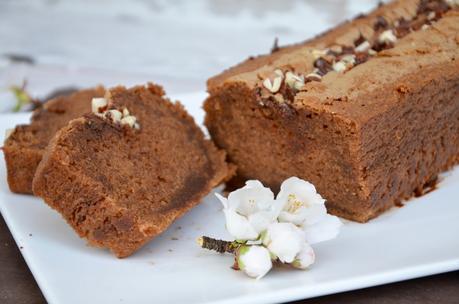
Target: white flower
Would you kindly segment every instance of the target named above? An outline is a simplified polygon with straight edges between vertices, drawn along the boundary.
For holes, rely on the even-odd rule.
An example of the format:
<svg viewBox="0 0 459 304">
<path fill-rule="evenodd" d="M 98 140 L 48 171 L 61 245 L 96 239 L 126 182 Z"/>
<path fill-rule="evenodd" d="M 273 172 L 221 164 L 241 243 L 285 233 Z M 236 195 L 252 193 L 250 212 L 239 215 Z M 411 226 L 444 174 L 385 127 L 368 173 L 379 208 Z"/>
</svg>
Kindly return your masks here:
<svg viewBox="0 0 459 304">
<path fill-rule="evenodd" d="M 305 236 L 303 231 L 292 223 L 273 223 L 269 225 L 262 239 L 263 243 L 274 257 L 278 258 L 281 262 L 285 263 L 289 263 L 293 262 L 295 258 L 301 250 L 305 241 Z"/>
<path fill-rule="evenodd" d="M 315 223 L 311 225 L 306 225 L 303 227 L 304 233 L 305 231 L 306 240 L 309 244 L 313 244 L 329 240 L 335 238 L 339 233 L 342 223 L 338 217 L 332 215 L 326 214 L 320 221 Z"/>
<path fill-rule="evenodd" d="M 256 245 L 249 246 L 242 246 L 239 250 L 237 258 L 238 267 L 242 270 L 249 276 L 258 279 L 262 278 L 272 267 L 272 263 L 269 251 L 264 247 Z"/>
<path fill-rule="evenodd" d="M 304 243 L 303 247 L 300 252 L 299 252 L 295 258 L 295 260 L 290 264 L 295 267 L 301 269 L 305 269 L 314 263 L 315 259 L 315 254 L 312 247 L 307 243 Z"/>
<path fill-rule="evenodd" d="M 327 214 L 325 204 L 325 200 L 317 193 L 313 184 L 296 177 L 290 177 L 282 183 L 277 199 L 279 200 L 283 208 L 279 215 L 279 221 L 284 222 L 290 222 L 296 225 L 301 225 L 306 224 L 310 225 L 320 221 L 323 216 Z"/>
<path fill-rule="evenodd" d="M 262 183 L 258 181 L 247 181 L 244 187 L 230 193 L 227 199 L 216 193 L 217 198 L 221 201 L 224 207 L 224 212 L 226 219 L 226 227 L 230 234 L 238 240 L 256 240 L 261 232 L 265 230 L 277 217 L 280 211 L 280 205 L 275 201 L 273 192 L 268 188 L 264 187 Z"/>
<path fill-rule="evenodd" d="M 335 216 L 329 215 L 326 210 L 325 201 L 316 191 L 315 187 L 310 183 L 296 177 L 291 177 L 283 182 L 279 193 L 277 199 L 283 207 L 279 215 L 279 222 L 290 222 L 298 226 L 302 226 L 305 233 L 307 242 L 312 244 L 332 239 L 337 236 L 342 225 L 341 221 Z"/>
</svg>

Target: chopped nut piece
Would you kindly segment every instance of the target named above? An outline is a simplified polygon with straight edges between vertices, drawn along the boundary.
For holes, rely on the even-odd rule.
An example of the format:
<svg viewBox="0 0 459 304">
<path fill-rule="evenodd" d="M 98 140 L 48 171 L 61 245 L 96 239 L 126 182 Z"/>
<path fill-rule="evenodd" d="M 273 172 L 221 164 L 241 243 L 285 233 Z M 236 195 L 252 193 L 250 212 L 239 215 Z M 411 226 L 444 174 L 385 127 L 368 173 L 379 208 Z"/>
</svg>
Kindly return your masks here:
<svg viewBox="0 0 459 304">
<path fill-rule="evenodd" d="M 381 43 L 389 44 L 391 43 L 395 43 L 397 40 L 396 36 L 395 36 L 393 31 L 391 30 L 386 30 L 379 35 L 378 40 Z"/>
<path fill-rule="evenodd" d="M 340 72 L 344 72 L 346 69 L 346 65 L 343 61 L 339 61 L 333 64 L 333 70 L 340 73 Z"/>
<path fill-rule="evenodd" d="M 373 49 L 369 49 L 368 52 L 368 54 L 372 56 L 377 54 L 377 52 Z"/>
<path fill-rule="evenodd" d="M 122 113 L 120 111 L 113 109 L 112 109 L 105 112 L 105 117 L 109 118 L 110 119 L 114 122 L 116 123 L 121 121 L 122 117 Z"/>
<path fill-rule="evenodd" d="M 436 15 L 437 14 L 433 11 L 431 12 L 427 15 L 427 19 L 430 20 L 431 20 L 435 19 Z"/>
<path fill-rule="evenodd" d="M 124 125 L 129 125 L 130 127 L 134 127 L 136 123 L 136 117 L 134 116 L 128 115 L 130 116 L 123 117 L 121 120 L 121 124 Z"/>
<path fill-rule="evenodd" d="M 119 123 L 122 125 L 127 125 L 133 128 L 139 129 L 140 127 L 135 116 L 131 115 L 130 114 L 129 110 L 127 108 L 123 108 L 123 110 L 121 111 L 115 109 L 111 109 L 102 113 L 97 115 L 110 120 L 115 123 Z"/>
<path fill-rule="evenodd" d="M 274 98 L 278 103 L 284 103 L 285 101 L 282 95 L 283 94 L 276 94 L 275 93 Z"/>
<path fill-rule="evenodd" d="M 334 45 L 330 47 L 329 50 L 335 53 L 341 53 L 343 50 L 342 46 L 338 45 Z M 327 54 L 329 53 L 327 50 Z"/>
<path fill-rule="evenodd" d="M 274 78 L 273 82 L 268 78 L 266 78 L 263 82 L 263 86 L 267 89 L 272 93 L 275 93 L 279 91 L 282 84 L 283 79 L 284 78 L 279 76 Z"/>
<path fill-rule="evenodd" d="M 446 3 L 452 8 L 459 7 L 459 0 L 446 0 Z"/>
<path fill-rule="evenodd" d="M 421 30 L 425 31 L 426 30 L 430 28 L 430 25 L 426 24 L 424 24 L 421 28 Z"/>
<path fill-rule="evenodd" d="M 355 55 L 346 55 L 342 57 L 341 60 L 342 61 L 345 63 L 348 63 L 352 65 L 355 64 Z"/>
<path fill-rule="evenodd" d="M 277 68 L 274 72 L 277 76 L 282 77 L 284 77 L 284 74 L 282 70 L 278 69 Z"/>
<path fill-rule="evenodd" d="M 304 84 L 304 78 L 301 74 L 301 76 L 299 76 L 289 71 L 286 74 L 285 83 L 291 88 L 293 88 L 299 91 Z"/>
<path fill-rule="evenodd" d="M 370 47 L 371 46 L 369 42 L 368 41 L 364 41 L 364 42 L 358 45 L 355 49 L 356 52 L 363 52 L 367 51 Z"/>
<path fill-rule="evenodd" d="M 108 103 L 107 99 L 103 98 L 93 98 L 91 104 L 92 108 L 92 112 L 95 113 L 95 114 L 104 112 L 105 108 L 107 107 Z"/>
<path fill-rule="evenodd" d="M 322 80 L 322 76 L 315 72 L 312 72 L 306 75 L 306 79 L 310 81 L 320 81 Z"/>
<path fill-rule="evenodd" d="M 320 49 L 316 49 L 312 50 L 312 55 L 314 59 L 317 59 L 323 56 L 327 55 L 327 54 L 329 50 L 330 49 L 318 50 Z"/>
</svg>

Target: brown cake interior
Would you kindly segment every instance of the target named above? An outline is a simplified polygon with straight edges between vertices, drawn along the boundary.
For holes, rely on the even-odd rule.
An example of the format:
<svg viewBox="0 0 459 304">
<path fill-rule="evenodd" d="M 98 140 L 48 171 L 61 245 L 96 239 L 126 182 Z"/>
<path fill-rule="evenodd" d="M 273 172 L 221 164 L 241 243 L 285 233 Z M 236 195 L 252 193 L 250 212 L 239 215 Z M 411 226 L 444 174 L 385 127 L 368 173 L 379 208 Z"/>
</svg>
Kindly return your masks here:
<svg viewBox="0 0 459 304">
<path fill-rule="evenodd" d="M 67 96 L 63 96 L 55 98 L 47 102 L 33 113 L 30 124 L 17 126 L 6 140 L 3 149 L 6 161 L 8 183 L 11 191 L 21 193 L 32 194 L 32 182 L 35 171 L 50 140 L 59 129 L 64 126 L 71 120 L 91 111 L 91 99 L 94 97 L 102 97 L 106 91 L 101 86 L 93 89 L 82 90 Z"/>
<path fill-rule="evenodd" d="M 59 132 L 51 143 L 37 172 L 33 187 L 35 194 L 44 198 L 47 203 L 61 213 L 81 237 L 86 237 L 91 244 L 108 248 L 120 258 L 131 254 L 145 243 L 163 231 L 177 218 L 194 206 L 214 187 L 224 180 L 231 172 L 225 161 L 225 153 L 216 149 L 210 141 L 204 139 L 203 133 L 179 103 L 172 103 L 164 97 L 162 89 L 154 84 L 147 87 L 136 87 L 129 89 L 118 87 L 110 90 L 108 94 L 109 108 L 118 109 L 126 108 L 138 119 L 139 129 L 112 123 L 93 114 L 74 120 Z"/>
</svg>

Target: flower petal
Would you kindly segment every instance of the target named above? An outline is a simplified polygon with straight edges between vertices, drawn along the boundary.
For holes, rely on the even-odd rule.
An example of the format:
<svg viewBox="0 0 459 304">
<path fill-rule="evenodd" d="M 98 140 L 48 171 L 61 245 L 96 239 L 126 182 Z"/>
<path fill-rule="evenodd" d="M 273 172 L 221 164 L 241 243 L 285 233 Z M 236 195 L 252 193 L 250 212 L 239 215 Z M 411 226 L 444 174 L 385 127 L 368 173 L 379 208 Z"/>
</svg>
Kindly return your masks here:
<svg viewBox="0 0 459 304">
<path fill-rule="evenodd" d="M 265 186 L 258 180 L 249 180 L 245 182 L 245 186 L 242 188 L 262 188 Z"/>
<path fill-rule="evenodd" d="M 275 255 L 281 262 L 286 263 L 291 263 L 302 248 L 305 241 L 305 237 L 303 231 L 293 224 L 291 223 L 274 223 L 269 226 L 263 239 L 263 243 L 273 255 Z"/>
<path fill-rule="evenodd" d="M 279 215 L 279 222 L 290 222 L 296 225 L 300 226 L 304 224 L 313 224 L 319 222 L 327 213 L 325 205 L 321 204 L 316 204 L 306 207 L 302 207 L 298 208 L 295 212 L 281 211 Z"/>
<path fill-rule="evenodd" d="M 325 205 L 325 201 L 316 191 L 315 187 L 310 183 L 296 177 L 291 177 L 282 183 L 280 192 L 277 196 L 277 200 L 281 201 L 283 208 L 279 216 L 279 220 L 283 222 L 291 222 L 297 225 L 302 225 L 304 224 L 311 225 L 319 221 L 327 213 Z"/>
<path fill-rule="evenodd" d="M 273 203 L 274 199 L 274 194 L 269 188 L 263 187 L 244 187 L 234 191 L 229 194 L 228 199 L 228 204 L 229 208 L 235 209 L 239 214 L 247 216 L 256 212 L 266 209 L 270 208 Z"/>
<path fill-rule="evenodd" d="M 228 207 L 228 203 L 227 198 L 224 197 L 218 193 L 215 193 L 215 195 L 217 198 L 222 204 L 225 209 L 229 208 Z"/>
<path fill-rule="evenodd" d="M 223 211 L 225 215 L 226 223 L 226 227 L 229 233 L 237 240 L 255 240 L 258 238 L 259 234 L 251 225 L 246 217 L 242 216 L 238 214 L 233 210 L 229 209 L 224 209 Z"/>
<path fill-rule="evenodd" d="M 318 203 L 320 204 L 326 201 L 318 195 L 314 185 L 308 182 L 297 177 L 290 177 L 284 181 L 281 185 L 280 191 L 277 198 L 283 198 L 287 199 L 289 194 L 295 194 L 299 200 L 308 202 L 309 203 Z"/>
<path fill-rule="evenodd" d="M 248 220 L 250 224 L 254 229 L 256 231 L 259 233 L 267 229 L 268 226 L 275 220 L 275 216 L 273 216 L 272 212 L 265 211 L 261 211 L 256 213 L 255 213 L 248 216 Z"/>
<path fill-rule="evenodd" d="M 338 217 L 327 214 L 327 215 L 323 217 L 320 221 L 312 225 L 307 225 L 303 226 L 306 237 L 306 239 L 309 244 L 313 244 L 329 240 L 335 238 L 339 233 L 342 223 Z"/>
</svg>

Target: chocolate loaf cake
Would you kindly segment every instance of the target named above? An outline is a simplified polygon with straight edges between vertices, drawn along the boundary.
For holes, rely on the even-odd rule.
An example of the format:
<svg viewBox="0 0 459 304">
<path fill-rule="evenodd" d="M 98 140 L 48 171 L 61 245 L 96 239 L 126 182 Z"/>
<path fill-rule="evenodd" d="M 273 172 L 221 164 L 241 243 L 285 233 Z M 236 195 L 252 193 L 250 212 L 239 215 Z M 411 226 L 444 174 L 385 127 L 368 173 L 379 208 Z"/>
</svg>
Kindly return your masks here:
<svg viewBox="0 0 459 304">
<path fill-rule="evenodd" d="M 71 120 L 91 111 L 91 99 L 94 97 L 103 97 L 105 90 L 101 87 L 90 89 L 82 90 L 67 96 L 57 97 L 47 102 L 33 113 L 30 124 L 17 126 L 9 135 L 5 141 L 3 149 L 5 157 L 7 170 L 7 179 L 11 191 L 17 193 L 32 194 L 32 182 L 35 171 L 50 140 L 59 129 L 65 125 Z"/>
<path fill-rule="evenodd" d="M 292 176 L 297 176 L 312 182 L 327 200 L 327 206 L 331 213 L 354 221 L 365 222 L 404 200 L 422 193 L 424 188 L 433 185 L 439 173 L 459 163 L 459 14 L 457 1 L 405 0 L 382 5 L 367 15 L 362 15 L 309 41 L 277 50 L 271 54 L 252 58 L 207 81 L 210 97 L 205 101 L 206 125 L 217 146 L 226 150 L 230 161 L 237 165 L 237 175 L 230 183 L 237 186 L 246 179 L 258 179 L 273 188 L 278 188 L 282 180 Z"/>
<path fill-rule="evenodd" d="M 197 204 L 209 192 L 231 174 L 233 170 L 226 164 L 224 151 L 218 150 L 210 140 L 206 140 L 200 129 L 179 103 L 174 104 L 165 97 L 161 87 L 151 84 L 128 89 L 119 87 L 108 90 L 105 98 L 92 99 L 94 112 L 72 121 L 58 132 L 49 145 L 35 175 L 33 182 L 33 192 L 61 214 L 80 236 L 85 238 L 93 245 L 110 249 L 118 257 L 129 256 L 147 242 L 162 232 L 175 220 Z"/>
</svg>

